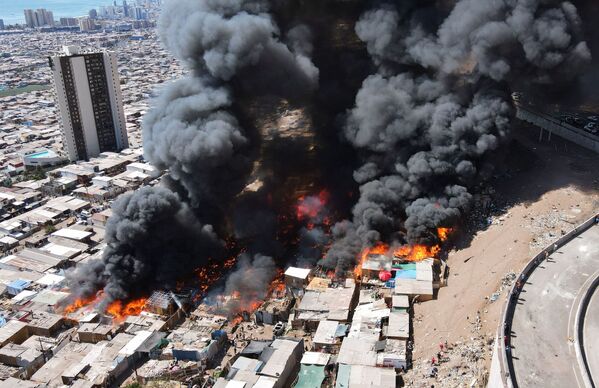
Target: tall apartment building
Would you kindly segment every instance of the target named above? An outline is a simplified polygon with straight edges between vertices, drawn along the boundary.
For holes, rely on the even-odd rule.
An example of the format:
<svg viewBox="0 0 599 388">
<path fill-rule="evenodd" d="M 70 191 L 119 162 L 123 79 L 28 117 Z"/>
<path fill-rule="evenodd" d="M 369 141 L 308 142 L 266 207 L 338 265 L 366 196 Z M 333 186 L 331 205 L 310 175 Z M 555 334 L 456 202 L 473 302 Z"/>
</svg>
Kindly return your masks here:
<svg viewBox="0 0 599 388">
<path fill-rule="evenodd" d="M 78 21 L 76 18 L 70 17 L 61 17 L 59 20 L 61 26 L 76 26 L 78 25 Z"/>
<path fill-rule="evenodd" d="M 36 9 L 38 10 L 25 9 L 24 13 L 26 24 L 30 28 L 46 26 L 54 26 L 54 20 L 53 13 L 45 9 Z"/>
<path fill-rule="evenodd" d="M 36 27 L 36 25 L 37 21 L 33 10 L 31 9 L 25 9 L 24 12 L 25 20 L 27 27 L 32 28 Z"/>
<path fill-rule="evenodd" d="M 93 19 L 92 19 L 88 17 L 83 17 L 78 19 L 78 24 L 81 32 L 85 32 L 94 30 L 96 27 Z"/>
<path fill-rule="evenodd" d="M 61 126 L 64 147 L 71 161 L 80 160 L 86 160 L 108 151 L 117 152 L 128 147 L 125 116 L 118 72 L 116 54 L 112 52 L 86 53 L 79 53 L 79 48 L 75 46 L 65 46 L 63 55 L 55 56 L 49 58 L 54 80 L 56 97 L 60 113 Z"/>
<path fill-rule="evenodd" d="M 0 19 L 0 30 L 4 30 L 5 28 L 4 22 L 3 19 Z"/>
<path fill-rule="evenodd" d="M 135 7 L 134 10 L 134 16 L 136 20 L 143 20 L 147 18 L 147 15 L 145 9 L 141 7 Z"/>
</svg>

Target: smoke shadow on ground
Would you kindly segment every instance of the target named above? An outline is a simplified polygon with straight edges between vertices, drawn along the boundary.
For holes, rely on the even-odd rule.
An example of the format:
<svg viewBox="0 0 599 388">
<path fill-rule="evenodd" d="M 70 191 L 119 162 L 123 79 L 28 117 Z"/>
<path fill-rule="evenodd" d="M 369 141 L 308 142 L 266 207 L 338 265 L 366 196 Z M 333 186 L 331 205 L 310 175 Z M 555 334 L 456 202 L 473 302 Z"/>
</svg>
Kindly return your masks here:
<svg viewBox="0 0 599 388">
<path fill-rule="evenodd" d="M 527 206 L 537 201 L 545 194 L 558 189 L 571 186 L 585 193 L 597 192 L 599 188 L 599 155 L 555 135 L 548 142 L 546 133 L 543 141 L 539 143 L 539 128 L 515 120 L 513 124 L 512 141 L 506 146 L 505 163 L 501 171 L 485 185 L 485 189 L 491 188 L 494 192 L 490 195 L 491 205 L 486 213 L 476 208 L 463 223 L 460 230 L 452 241 L 456 249 L 465 249 L 469 247 L 476 234 L 487 229 L 491 224 L 485 221 L 490 217 L 499 217 L 508 213 L 512 207 L 519 205 Z"/>
</svg>

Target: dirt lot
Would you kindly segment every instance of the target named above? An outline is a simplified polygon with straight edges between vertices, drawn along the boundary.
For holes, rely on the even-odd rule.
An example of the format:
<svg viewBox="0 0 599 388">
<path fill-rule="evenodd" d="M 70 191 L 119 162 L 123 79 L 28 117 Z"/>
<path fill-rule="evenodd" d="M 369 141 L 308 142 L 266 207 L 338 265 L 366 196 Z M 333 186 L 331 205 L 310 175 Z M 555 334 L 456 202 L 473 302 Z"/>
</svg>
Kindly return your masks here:
<svg viewBox="0 0 599 388">
<path fill-rule="evenodd" d="M 474 364 L 463 348 L 448 353 L 450 359 L 439 367 L 439 379 L 422 379 L 422 374 L 429 370 L 431 357 L 436 356 L 441 342 L 471 344 L 486 348 L 478 364 L 483 370 L 490 367 L 490 346 L 481 346 L 494 336 L 505 299 L 506 290 L 494 295 L 502 289 L 502 279 L 512 271 L 518 273 L 533 254 L 599 210 L 599 156 L 556 137 L 549 143 L 538 143 L 538 131 L 520 128 L 516 137 L 517 145 L 512 150 L 510 173 L 493 182 L 494 189 L 493 200 L 500 208 L 499 213 L 485 220 L 486 225 L 471 231 L 462 230 L 455 247 L 448 255 L 450 270 L 448 286 L 439 290 L 438 299 L 415 305 L 414 334 L 415 346 L 413 354 L 415 368 L 404 377 L 409 386 L 443 386 L 470 385 L 474 379 L 472 370 L 461 369 Z M 461 381 L 452 379 L 466 371 Z"/>
</svg>

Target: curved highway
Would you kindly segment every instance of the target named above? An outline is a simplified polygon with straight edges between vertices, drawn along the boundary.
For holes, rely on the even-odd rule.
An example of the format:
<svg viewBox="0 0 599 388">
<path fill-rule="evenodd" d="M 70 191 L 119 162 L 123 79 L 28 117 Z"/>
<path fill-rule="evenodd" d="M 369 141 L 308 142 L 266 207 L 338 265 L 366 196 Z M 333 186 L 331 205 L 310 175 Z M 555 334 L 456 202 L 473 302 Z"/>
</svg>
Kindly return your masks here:
<svg viewBox="0 0 599 388">
<path fill-rule="evenodd" d="M 593 292 L 585 312 L 582 333 L 584 339 L 583 344 L 583 348 L 590 377 L 591 377 L 592 381 L 599 382 L 599 288 L 595 288 L 590 291 Z M 599 272 L 595 274 L 599 277 Z"/>
<path fill-rule="evenodd" d="M 599 226 L 595 224 L 558 248 L 534 268 L 524 280 L 521 278 L 516 288 L 520 290 L 512 300 L 515 304 L 511 321 L 507 319 L 504 331 L 508 365 L 511 372 L 511 383 L 518 387 L 586 387 L 583 376 L 587 373 L 584 364 L 576 351 L 578 336 L 573 323 L 579 311 L 582 295 L 589 291 L 584 285 L 599 269 Z M 590 370 L 597 372 L 599 365 L 598 345 L 599 305 L 599 295 L 593 295 L 586 312 L 582 331 L 585 335 L 584 347 L 588 356 L 587 360 Z"/>
</svg>

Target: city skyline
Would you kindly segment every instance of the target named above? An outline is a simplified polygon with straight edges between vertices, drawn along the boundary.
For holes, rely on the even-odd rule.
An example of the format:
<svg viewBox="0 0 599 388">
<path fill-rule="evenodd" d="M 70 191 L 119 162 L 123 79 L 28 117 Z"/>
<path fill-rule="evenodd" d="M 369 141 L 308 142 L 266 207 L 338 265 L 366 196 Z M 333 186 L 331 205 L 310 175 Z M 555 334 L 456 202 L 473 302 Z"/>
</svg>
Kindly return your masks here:
<svg viewBox="0 0 599 388">
<path fill-rule="evenodd" d="M 76 18 L 89 16 L 89 12 L 93 10 L 97 12 L 103 7 L 109 9 L 114 6 L 115 1 L 99 0 L 92 0 L 80 2 L 62 2 L 53 4 L 53 1 L 10 2 L 6 0 L 0 0 L 0 17 L 4 22 L 5 26 L 13 26 L 17 24 L 23 25 L 27 25 L 27 19 L 25 15 L 25 10 L 29 9 L 33 10 L 44 9 L 54 14 L 55 19 L 71 17 L 76 17 Z M 156 2 L 143 0 L 141 1 L 129 1 L 128 5 L 128 9 L 124 16 L 129 17 L 134 15 L 134 9 L 139 6 L 143 7 L 147 4 Z M 122 8 L 122 1 L 118 1 L 116 8 Z"/>
</svg>

